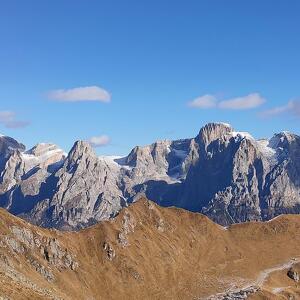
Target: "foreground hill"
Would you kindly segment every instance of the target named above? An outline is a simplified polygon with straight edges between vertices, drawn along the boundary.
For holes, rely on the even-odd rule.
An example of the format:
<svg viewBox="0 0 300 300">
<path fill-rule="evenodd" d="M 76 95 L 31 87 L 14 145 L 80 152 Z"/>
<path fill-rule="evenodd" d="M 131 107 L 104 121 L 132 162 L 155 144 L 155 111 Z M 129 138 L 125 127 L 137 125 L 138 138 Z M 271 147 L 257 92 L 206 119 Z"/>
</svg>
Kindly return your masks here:
<svg viewBox="0 0 300 300">
<path fill-rule="evenodd" d="M 295 280 L 287 276 L 289 269 L 296 277 L 300 252 L 300 215 L 284 215 L 265 223 L 257 222 L 238 224 L 225 228 L 214 223 L 205 216 L 174 208 L 162 208 L 147 200 L 142 199 L 121 211 L 115 218 L 77 232 L 63 232 L 36 227 L 10 214 L 4 210 L 0 210 L 0 296 L 5 299 L 170 299 L 247 299 L 299 299 L 300 291 Z"/>
<path fill-rule="evenodd" d="M 174 206 L 205 214 L 218 224 L 225 225 L 254 220 L 267 220 L 284 213 L 300 213 L 300 137 L 292 133 L 282 132 L 274 135 L 271 139 L 257 140 L 247 133 L 235 131 L 230 125 L 222 123 L 211 123 L 202 127 L 195 138 L 172 141 L 159 141 L 147 146 L 137 146 L 125 157 L 97 157 L 89 143 L 78 140 L 67 155 L 54 144 L 40 144 L 27 151 L 23 145 L 8 137 L 0 136 L 0 206 L 36 225 L 64 229 L 80 229 L 115 216 L 123 208 L 143 195 L 163 206 Z"/>
</svg>

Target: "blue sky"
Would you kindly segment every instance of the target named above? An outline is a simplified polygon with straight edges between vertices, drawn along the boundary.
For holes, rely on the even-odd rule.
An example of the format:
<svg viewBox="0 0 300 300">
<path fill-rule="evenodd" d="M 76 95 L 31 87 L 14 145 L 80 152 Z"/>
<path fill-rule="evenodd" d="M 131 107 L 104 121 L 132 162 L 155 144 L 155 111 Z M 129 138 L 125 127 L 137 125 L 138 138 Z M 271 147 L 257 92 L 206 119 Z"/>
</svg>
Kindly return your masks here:
<svg viewBox="0 0 300 300">
<path fill-rule="evenodd" d="M 285 129 L 299 134 L 300 116 L 300 1 L 254 1 L 209 0 L 205 1 L 142 1 L 99 1 L 65 1 L 61 0 L 41 1 L 0 0 L 0 132 L 18 139 L 30 147 L 39 142 L 52 141 L 68 151 L 76 139 L 90 140 L 93 136 L 94 144 L 107 144 L 96 149 L 99 154 L 127 154 L 133 146 L 151 143 L 158 139 L 175 139 L 195 136 L 203 124 L 213 121 L 230 122 L 237 130 L 250 132 L 256 137 L 266 137 Z"/>
</svg>

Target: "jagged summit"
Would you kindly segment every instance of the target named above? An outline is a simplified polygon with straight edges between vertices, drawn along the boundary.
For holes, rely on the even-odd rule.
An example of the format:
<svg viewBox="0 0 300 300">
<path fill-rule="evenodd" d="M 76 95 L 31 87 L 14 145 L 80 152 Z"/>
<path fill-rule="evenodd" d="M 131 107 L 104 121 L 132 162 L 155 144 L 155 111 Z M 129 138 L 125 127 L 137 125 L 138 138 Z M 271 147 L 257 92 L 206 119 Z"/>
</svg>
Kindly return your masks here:
<svg viewBox="0 0 300 300">
<path fill-rule="evenodd" d="M 298 136 L 292 133 L 285 131 L 278 133 L 273 136 L 270 140 L 270 144 L 274 145 L 272 146 L 275 147 L 282 147 L 286 146 L 296 140 Z"/>
<path fill-rule="evenodd" d="M 86 152 L 84 153 L 90 152 L 94 152 L 93 149 L 93 148 L 89 142 L 87 141 L 81 140 L 77 140 L 79 141 L 76 141 L 70 151 L 71 152 Z"/>
<path fill-rule="evenodd" d="M 215 140 L 224 136 L 225 135 L 230 133 L 234 131 L 231 125 L 230 125 L 226 123 L 209 123 L 207 124 L 201 128 L 198 137 L 198 139 L 203 141 L 206 145 Z"/>
<path fill-rule="evenodd" d="M 3 135 L 1 136 L 0 137 L 0 161 L 1 159 L 1 158 L 5 157 L 14 151 L 14 150 L 25 151 L 25 146 L 14 139 L 10 137 Z"/>
<path fill-rule="evenodd" d="M 14 213 L 23 216 L 32 222 L 43 226 L 70 229 L 78 229 L 115 216 L 121 208 L 130 204 L 140 197 L 145 196 L 163 206 L 175 206 L 203 213 L 222 225 L 253 220 L 267 220 L 279 214 L 300 212 L 300 137 L 294 134 L 283 132 L 275 135 L 270 139 L 257 140 L 248 133 L 236 131 L 228 123 L 209 123 L 202 127 L 197 137 L 172 141 L 158 141 L 146 146 L 136 146 L 126 157 L 98 157 L 90 143 L 86 141 L 76 141 L 67 155 L 54 144 L 41 143 L 26 152 L 23 145 L 8 137 L 0 137 L 0 205 Z"/>
<path fill-rule="evenodd" d="M 93 148 L 89 142 L 81 140 L 77 140 L 79 141 L 76 141 L 71 149 L 68 154 L 67 159 L 70 160 L 76 160 L 84 156 L 96 156 L 95 152 Z"/>
</svg>

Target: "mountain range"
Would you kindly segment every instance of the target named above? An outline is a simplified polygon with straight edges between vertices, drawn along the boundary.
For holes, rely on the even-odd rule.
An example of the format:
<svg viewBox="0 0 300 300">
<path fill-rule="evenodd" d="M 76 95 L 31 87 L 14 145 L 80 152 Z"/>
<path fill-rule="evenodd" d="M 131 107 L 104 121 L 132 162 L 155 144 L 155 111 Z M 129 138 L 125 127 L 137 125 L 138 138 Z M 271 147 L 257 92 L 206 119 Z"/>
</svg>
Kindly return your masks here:
<svg viewBox="0 0 300 300">
<path fill-rule="evenodd" d="M 89 142 L 77 140 L 68 154 L 57 146 L 49 143 L 41 143 L 27 151 L 22 143 L 8 136 L 0 135 L 0 205 L 11 213 L 39 226 L 56 228 L 66 230 L 77 230 L 116 216 L 122 208 L 130 205 L 140 198 L 144 196 L 162 206 L 173 206 L 195 212 L 201 212 L 217 223 L 224 226 L 239 222 L 268 220 L 280 214 L 300 213 L 300 136 L 287 132 L 276 133 L 271 139 L 255 139 L 248 133 L 235 131 L 228 123 L 209 123 L 200 129 L 199 133 L 193 138 L 171 141 L 158 141 L 148 146 L 136 146 L 126 157 L 97 156 Z"/>
</svg>

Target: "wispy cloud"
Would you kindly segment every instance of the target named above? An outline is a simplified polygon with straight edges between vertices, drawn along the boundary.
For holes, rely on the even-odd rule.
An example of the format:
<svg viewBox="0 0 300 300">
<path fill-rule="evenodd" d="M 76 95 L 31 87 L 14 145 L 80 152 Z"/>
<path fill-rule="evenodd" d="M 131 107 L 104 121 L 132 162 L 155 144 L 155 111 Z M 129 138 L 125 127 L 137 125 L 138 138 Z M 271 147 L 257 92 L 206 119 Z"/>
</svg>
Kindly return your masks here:
<svg viewBox="0 0 300 300">
<path fill-rule="evenodd" d="M 107 135 L 101 135 L 99 136 L 95 136 L 90 138 L 89 141 L 90 144 L 95 147 L 101 147 L 109 144 L 111 140 L 110 139 Z"/>
<path fill-rule="evenodd" d="M 257 93 L 253 93 L 243 97 L 239 97 L 227 100 L 222 101 L 218 103 L 218 107 L 222 109 L 245 110 L 243 109 L 252 109 L 261 106 L 266 100 L 259 94 Z"/>
<path fill-rule="evenodd" d="M 245 96 L 224 100 L 219 100 L 216 96 L 207 94 L 203 96 L 199 97 L 188 103 L 188 106 L 195 108 L 204 109 L 209 109 L 213 108 L 222 109 L 237 110 L 241 110 L 252 109 L 261 106 L 266 100 L 258 93 L 253 93 Z"/>
<path fill-rule="evenodd" d="M 107 103 L 111 101 L 111 96 L 109 92 L 102 88 L 97 86 L 88 86 L 86 87 L 80 87 L 69 89 L 61 89 L 50 91 L 48 94 L 48 98 L 53 100 L 67 102 L 91 101 L 105 102 Z"/>
<path fill-rule="evenodd" d="M 205 109 L 209 108 L 213 108 L 217 106 L 217 101 L 216 97 L 212 95 L 207 94 L 205 95 L 198 97 L 192 101 L 191 100 L 188 104 L 188 106 L 195 108 Z"/>
<path fill-rule="evenodd" d="M 262 112 L 259 114 L 263 117 L 271 117 L 283 114 L 288 114 L 300 117 L 300 100 L 290 100 L 287 104 L 280 106 L 274 107 L 268 110 Z"/>
<path fill-rule="evenodd" d="M 23 128 L 29 125 L 31 123 L 27 121 L 22 121 L 16 120 L 16 113 L 12 111 L 0 111 L 0 124 L 4 125 L 7 128 L 15 129 L 18 128 Z"/>
</svg>

